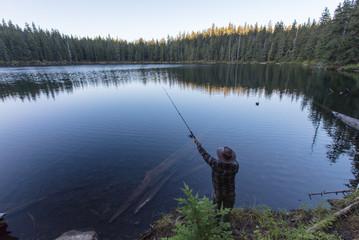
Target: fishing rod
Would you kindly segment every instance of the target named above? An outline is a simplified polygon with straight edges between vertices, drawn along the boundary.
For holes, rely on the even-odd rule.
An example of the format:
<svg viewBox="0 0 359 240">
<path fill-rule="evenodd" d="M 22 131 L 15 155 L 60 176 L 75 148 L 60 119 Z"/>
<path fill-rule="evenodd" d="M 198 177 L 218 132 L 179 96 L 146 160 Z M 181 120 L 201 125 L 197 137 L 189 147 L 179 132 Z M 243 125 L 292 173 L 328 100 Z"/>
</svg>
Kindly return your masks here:
<svg viewBox="0 0 359 240">
<path fill-rule="evenodd" d="M 180 116 L 188 129 L 190 132 L 190 133 L 189 137 L 192 138 L 196 138 L 193 133 L 189 127 L 187 123 L 181 114 L 171 98 L 165 88 L 163 86 L 163 89 L 173 105 Z"/>
</svg>

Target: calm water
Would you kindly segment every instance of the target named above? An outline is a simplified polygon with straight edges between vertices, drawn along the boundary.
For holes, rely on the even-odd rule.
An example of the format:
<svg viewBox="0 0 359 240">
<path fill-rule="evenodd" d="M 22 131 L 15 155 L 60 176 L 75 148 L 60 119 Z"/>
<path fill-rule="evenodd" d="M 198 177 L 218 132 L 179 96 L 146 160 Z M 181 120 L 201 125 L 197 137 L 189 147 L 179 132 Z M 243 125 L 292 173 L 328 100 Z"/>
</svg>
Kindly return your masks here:
<svg viewBox="0 0 359 240">
<path fill-rule="evenodd" d="M 176 197 L 182 196 L 180 189 L 185 181 L 197 193 L 210 197 L 212 191 L 210 169 L 200 157 L 191 139 L 187 137 L 188 131 L 162 89 L 165 87 L 191 128 L 207 150 L 214 155 L 218 147 L 226 145 L 234 149 L 239 159 L 240 168 L 236 178 L 236 206 L 249 207 L 265 204 L 275 209 L 281 208 L 290 209 L 306 205 L 316 205 L 324 201 L 324 197 L 314 196 L 310 199 L 307 193 L 346 189 L 357 184 L 359 177 L 358 141 L 354 139 L 356 133 L 331 115 L 332 109 L 359 119 L 359 75 L 326 72 L 308 67 L 288 65 L 120 65 L 116 66 L 90 66 L 11 68 L 0 68 L 0 212 L 9 211 L 7 218 L 11 235 L 24 239 L 52 239 L 71 229 L 86 230 L 95 229 L 103 239 L 135 239 L 141 231 L 148 228 L 150 223 L 177 206 Z M 148 186 L 113 223 L 108 222 L 116 212 L 136 190 L 144 179 L 147 172 L 154 184 Z M 156 193 L 151 200 L 140 206 L 151 193 Z M 151 175 L 158 170 L 160 165 L 164 170 Z M 325 198 L 342 197 L 330 195 Z"/>
</svg>

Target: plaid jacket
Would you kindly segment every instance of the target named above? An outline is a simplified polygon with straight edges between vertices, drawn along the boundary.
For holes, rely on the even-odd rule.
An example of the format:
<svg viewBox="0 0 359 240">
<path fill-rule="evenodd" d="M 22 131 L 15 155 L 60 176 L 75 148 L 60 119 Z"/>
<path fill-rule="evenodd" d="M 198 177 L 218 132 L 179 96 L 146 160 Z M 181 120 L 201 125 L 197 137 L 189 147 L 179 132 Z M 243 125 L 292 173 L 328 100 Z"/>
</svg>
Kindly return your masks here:
<svg viewBox="0 0 359 240">
<path fill-rule="evenodd" d="M 206 151 L 198 141 L 197 146 L 199 152 L 202 156 L 205 161 L 209 164 L 212 169 L 212 182 L 214 189 L 216 195 L 226 196 L 235 195 L 235 176 L 238 171 L 239 166 L 237 160 L 233 163 L 228 164 L 224 163 L 218 159 L 214 158 L 209 154 Z"/>
</svg>

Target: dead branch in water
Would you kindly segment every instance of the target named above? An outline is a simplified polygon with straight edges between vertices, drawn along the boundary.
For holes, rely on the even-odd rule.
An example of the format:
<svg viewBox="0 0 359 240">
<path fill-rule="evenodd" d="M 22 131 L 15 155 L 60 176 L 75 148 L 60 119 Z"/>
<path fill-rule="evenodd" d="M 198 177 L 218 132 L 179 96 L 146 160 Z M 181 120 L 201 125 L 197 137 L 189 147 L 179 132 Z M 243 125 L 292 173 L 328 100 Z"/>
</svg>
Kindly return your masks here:
<svg viewBox="0 0 359 240">
<path fill-rule="evenodd" d="M 343 190 L 339 191 L 328 191 L 328 192 L 326 191 L 318 193 L 310 193 L 308 194 L 311 199 L 311 196 L 316 195 L 320 195 L 322 196 L 326 194 L 336 194 L 341 193 L 352 192 L 355 190 Z"/>
</svg>

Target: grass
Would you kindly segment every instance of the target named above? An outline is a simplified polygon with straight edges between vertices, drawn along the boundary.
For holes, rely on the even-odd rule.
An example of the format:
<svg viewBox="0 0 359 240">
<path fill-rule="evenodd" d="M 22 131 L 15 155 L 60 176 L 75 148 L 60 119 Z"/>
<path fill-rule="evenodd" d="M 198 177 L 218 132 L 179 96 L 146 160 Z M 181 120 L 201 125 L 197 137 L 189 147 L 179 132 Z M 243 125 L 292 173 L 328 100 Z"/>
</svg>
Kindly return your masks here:
<svg viewBox="0 0 359 240">
<path fill-rule="evenodd" d="M 232 212 L 232 226 L 234 230 L 234 239 L 341 239 L 338 233 L 327 233 L 323 231 L 319 231 L 312 233 L 307 232 L 308 227 L 315 223 L 324 219 L 328 219 L 328 220 L 323 227 L 329 229 L 332 223 L 330 217 L 330 211 L 321 206 L 317 208 L 308 210 L 300 209 L 289 211 L 272 211 L 268 206 L 262 206 L 261 208 L 251 209 L 242 209 L 234 208 Z"/>
<path fill-rule="evenodd" d="M 339 200 L 331 201 L 331 208 L 328 208 L 328 203 L 324 202 L 315 208 L 304 207 L 289 211 L 274 211 L 264 205 L 249 209 L 238 208 L 234 208 L 231 213 L 231 228 L 233 239 L 240 240 L 252 240 L 293 239 L 326 239 L 330 240 L 339 239 L 359 239 L 359 208 L 346 216 L 334 220 L 333 213 L 355 202 L 359 195 L 359 190 Z M 161 219 L 154 223 L 151 235 L 147 234 L 147 237 L 140 239 L 164 239 L 175 235 L 174 228 L 177 221 L 183 222 L 184 220 L 179 211 L 175 210 L 169 214 L 165 214 Z M 314 232 L 308 232 L 308 229 L 315 224 L 319 224 L 320 228 Z"/>
</svg>

